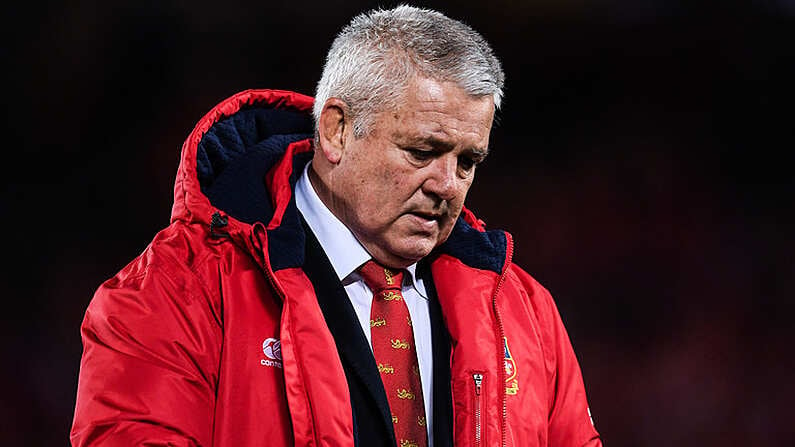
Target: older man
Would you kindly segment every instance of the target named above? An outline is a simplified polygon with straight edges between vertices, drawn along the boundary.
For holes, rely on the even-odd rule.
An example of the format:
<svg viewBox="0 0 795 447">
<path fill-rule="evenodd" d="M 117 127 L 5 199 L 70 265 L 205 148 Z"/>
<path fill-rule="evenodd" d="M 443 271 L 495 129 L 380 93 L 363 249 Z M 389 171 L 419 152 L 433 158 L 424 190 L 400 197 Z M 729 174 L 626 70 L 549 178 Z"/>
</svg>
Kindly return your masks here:
<svg viewBox="0 0 795 447">
<path fill-rule="evenodd" d="M 471 28 L 436 12 L 404 6 L 357 16 L 332 44 L 314 103 L 310 97 L 283 91 L 245 91 L 221 103 L 200 121 L 183 147 L 170 226 L 159 233 L 143 254 L 99 288 L 87 311 L 83 326 L 84 349 L 72 436 L 73 445 L 332 446 L 601 446 L 590 419 L 578 364 L 550 294 L 512 262 L 513 242 L 505 231 L 488 231 L 463 205 L 478 164 L 487 156 L 490 128 L 502 95 L 503 73 L 488 44 Z"/>
</svg>

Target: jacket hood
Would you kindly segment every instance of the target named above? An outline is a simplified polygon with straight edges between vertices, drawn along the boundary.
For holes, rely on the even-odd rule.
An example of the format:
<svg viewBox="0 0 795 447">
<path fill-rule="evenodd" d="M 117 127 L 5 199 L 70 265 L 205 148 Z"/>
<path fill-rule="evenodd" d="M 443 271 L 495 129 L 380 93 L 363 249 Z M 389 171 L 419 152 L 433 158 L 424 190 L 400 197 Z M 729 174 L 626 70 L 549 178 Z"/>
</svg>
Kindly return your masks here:
<svg viewBox="0 0 795 447">
<path fill-rule="evenodd" d="M 175 185 L 174 203 L 171 216 L 172 222 L 177 220 L 210 224 L 213 214 L 219 211 L 240 223 L 251 225 L 273 214 L 272 206 L 264 180 L 266 173 L 284 154 L 286 147 L 293 143 L 310 138 L 314 130 L 311 112 L 313 101 L 311 97 L 292 92 L 275 90 L 245 90 L 219 103 L 199 121 L 183 144 L 180 164 Z"/>
<path fill-rule="evenodd" d="M 277 90 L 245 90 L 219 103 L 199 121 L 183 145 L 176 183 L 171 220 L 208 225 L 212 236 L 228 236 L 255 251 L 263 250 L 262 256 L 273 271 L 303 265 L 304 247 L 304 231 L 293 195 L 294 186 L 305 165 L 312 157 L 313 118 L 311 114 L 313 98 L 293 92 Z M 485 231 L 484 223 L 465 207 L 449 238 L 431 256 L 448 254 L 475 268 L 501 272 L 504 267 L 507 249 L 507 235 L 501 231 Z"/>
</svg>

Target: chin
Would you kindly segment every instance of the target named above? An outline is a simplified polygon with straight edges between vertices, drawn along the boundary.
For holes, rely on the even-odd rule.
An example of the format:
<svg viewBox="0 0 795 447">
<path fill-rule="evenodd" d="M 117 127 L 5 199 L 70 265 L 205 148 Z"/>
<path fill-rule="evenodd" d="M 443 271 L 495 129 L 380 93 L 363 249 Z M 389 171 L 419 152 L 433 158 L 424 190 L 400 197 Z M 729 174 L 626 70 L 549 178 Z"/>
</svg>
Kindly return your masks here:
<svg viewBox="0 0 795 447">
<path fill-rule="evenodd" d="M 424 239 L 408 246 L 404 246 L 394 252 L 397 255 L 404 259 L 413 261 L 412 263 L 416 262 L 428 255 L 437 244 L 435 239 L 433 240 Z"/>
</svg>

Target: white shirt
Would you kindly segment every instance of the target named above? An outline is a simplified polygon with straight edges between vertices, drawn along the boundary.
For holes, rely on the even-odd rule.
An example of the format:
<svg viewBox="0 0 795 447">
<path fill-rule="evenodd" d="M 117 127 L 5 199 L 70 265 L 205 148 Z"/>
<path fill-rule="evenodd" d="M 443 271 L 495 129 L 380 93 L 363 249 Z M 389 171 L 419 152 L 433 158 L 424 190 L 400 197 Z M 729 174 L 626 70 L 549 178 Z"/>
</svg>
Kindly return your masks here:
<svg viewBox="0 0 795 447">
<path fill-rule="evenodd" d="M 372 258 L 353 234 L 325 205 L 320 199 L 309 180 L 308 171 L 311 165 L 310 161 L 297 183 L 295 193 L 296 205 L 327 255 L 353 306 L 363 332 L 372 351 L 370 319 L 373 293 L 366 285 L 356 269 Z M 432 381 L 433 359 L 429 306 L 429 301 L 422 279 L 416 276 L 416 263 L 407 267 L 408 275 L 404 274 L 402 289 L 402 293 L 411 318 L 421 379 L 428 433 L 428 446 L 432 447 L 433 400 L 432 395 L 433 385 Z"/>
</svg>

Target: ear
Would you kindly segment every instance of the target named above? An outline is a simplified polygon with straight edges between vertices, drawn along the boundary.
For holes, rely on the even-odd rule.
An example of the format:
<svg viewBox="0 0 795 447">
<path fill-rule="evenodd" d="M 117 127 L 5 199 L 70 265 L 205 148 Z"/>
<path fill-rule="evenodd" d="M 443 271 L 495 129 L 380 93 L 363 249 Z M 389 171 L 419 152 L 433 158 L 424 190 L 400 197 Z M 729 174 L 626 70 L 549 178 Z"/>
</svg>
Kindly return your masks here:
<svg viewBox="0 0 795 447">
<path fill-rule="evenodd" d="M 318 133 L 320 148 L 325 158 L 332 164 L 337 164 L 340 160 L 345 147 L 346 135 L 349 125 L 348 121 L 350 116 L 348 106 L 344 101 L 333 97 L 328 99 L 325 103 L 319 119 Z"/>
</svg>

